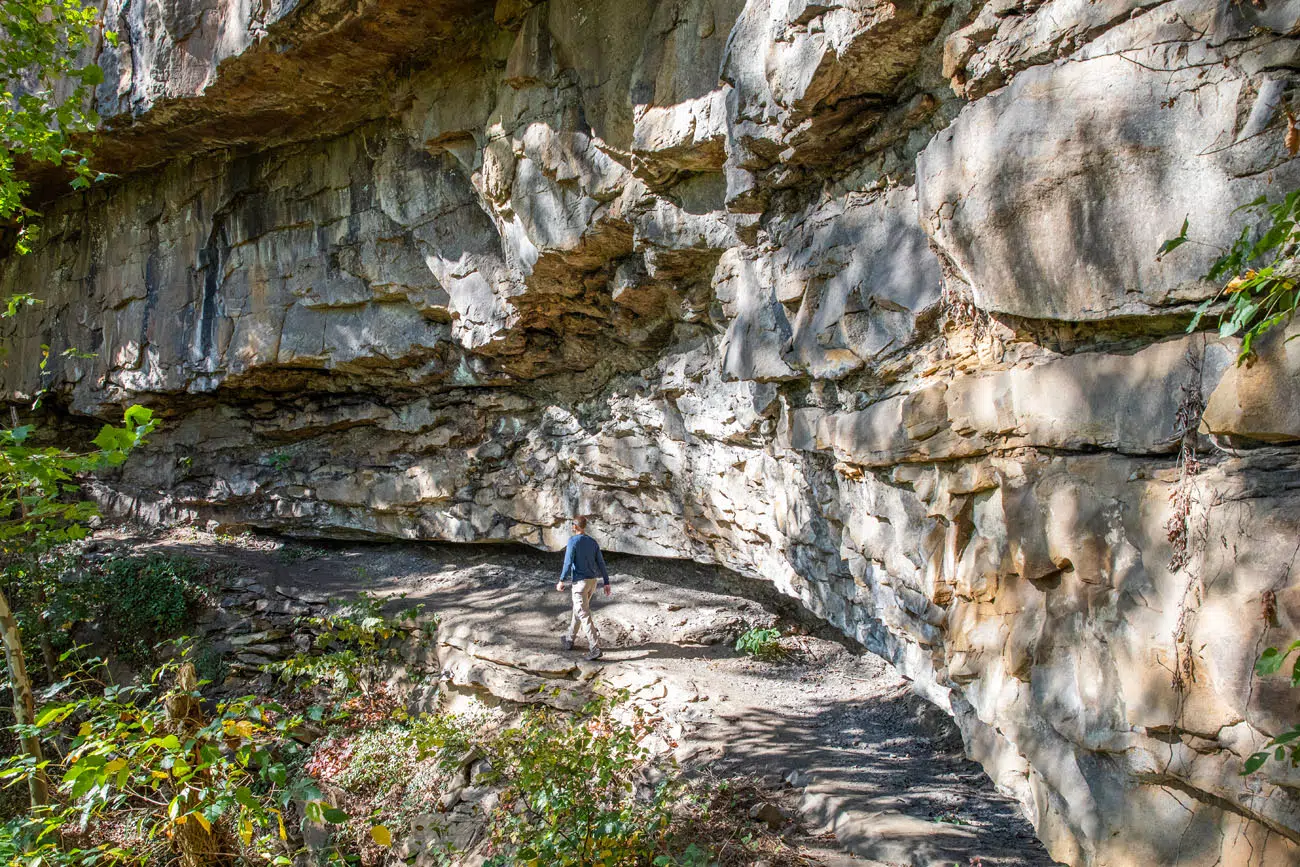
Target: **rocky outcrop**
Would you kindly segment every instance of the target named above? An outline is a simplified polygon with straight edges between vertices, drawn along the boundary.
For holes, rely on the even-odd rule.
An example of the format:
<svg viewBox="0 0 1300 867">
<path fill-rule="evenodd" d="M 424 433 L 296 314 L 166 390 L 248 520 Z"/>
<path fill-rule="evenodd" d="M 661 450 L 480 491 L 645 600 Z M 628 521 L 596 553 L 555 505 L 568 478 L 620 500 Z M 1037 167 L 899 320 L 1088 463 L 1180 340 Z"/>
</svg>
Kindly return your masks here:
<svg viewBox="0 0 1300 867">
<path fill-rule="evenodd" d="M 890 660 L 959 721 L 970 752 L 1022 804 L 1055 858 L 1076 865 L 1284 865 L 1300 859 L 1300 775 L 1276 762 L 1242 778 L 1243 759 L 1296 720 L 1291 690 L 1251 676 L 1258 651 L 1300 635 L 1300 582 L 1292 573 L 1300 510 L 1294 343 L 1267 342 L 1252 367 L 1235 366 L 1236 344 L 1182 328 L 1214 287 L 1200 281 L 1212 249 L 1191 245 L 1158 262 L 1155 248 L 1187 219 L 1207 244 L 1232 237 L 1231 209 L 1300 182 L 1282 138 L 1299 46 L 1293 3 L 1197 0 L 944 3 L 766 0 L 503 0 L 495 5 L 336 2 L 248 9 L 141 6 L 98 101 L 111 126 L 104 147 L 122 178 L 47 204 L 43 247 L 0 264 L 0 284 L 40 293 L 46 305 L 9 323 L 6 389 L 19 398 L 44 385 L 71 415 L 108 415 L 128 401 L 153 404 L 166 422 L 150 447 L 99 490 L 107 506 L 148 520 L 201 519 L 313 535 L 560 544 L 570 513 L 593 514 L 601 543 L 616 550 L 711 562 L 772 582 Z"/>
</svg>

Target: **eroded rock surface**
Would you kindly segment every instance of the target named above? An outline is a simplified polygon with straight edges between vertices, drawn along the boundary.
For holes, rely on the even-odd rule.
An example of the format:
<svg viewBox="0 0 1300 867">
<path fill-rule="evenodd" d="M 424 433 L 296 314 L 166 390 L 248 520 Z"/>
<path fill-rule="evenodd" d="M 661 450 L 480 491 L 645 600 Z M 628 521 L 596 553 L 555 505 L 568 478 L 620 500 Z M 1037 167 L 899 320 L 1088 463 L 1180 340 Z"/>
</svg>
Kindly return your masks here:
<svg viewBox="0 0 1300 867">
<path fill-rule="evenodd" d="M 1213 286 L 1200 282 L 1211 248 L 1191 245 L 1158 262 L 1154 250 L 1188 218 L 1199 239 L 1221 244 L 1238 232 L 1222 215 L 1262 194 L 1281 195 L 1300 181 L 1282 140 L 1299 45 L 1294 3 L 1129 0 L 966 3 L 750 0 L 562 0 L 408 6 L 393 0 L 258 7 L 167 3 L 112 13 L 134 17 L 99 101 L 111 124 L 103 149 L 123 178 L 45 206 L 46 243 L 31 256 L 0 262 L 0 283 L 48 302 L 7 324 L 6 390 L 19 399 L 44 385 L 71 415 L 109 417 L 129 401 L 155 405 L 165 422 L 151 446 L 98 491 L 109 508 L 148 520 L 199 519 L 319 536 L 522 542 L 554 549 L 575 511 L 597 516 L 597 538 L 612 550 L 722 564 L 794 596 L 885 657 L 959 721 L 969 751 L 1022 805 L 1055 859 L 1078 865 L 1288 865 L 1300 860 L 1300 774 L 1274 763 L 1243 779 L 1242 761 L 1296 719 L 1290 689 L 1251 677 L 1258 650 L 1300 635 L 1300 583 L 1292 573 L 1300 521 L 1295 343 L 1266 342 L 1252 367 L 1235 367 L 1236 344 L 1182 328 Z M 1197 448 L 1199 475 L 1178 463 L 1184 447 Z"/>
</svg>

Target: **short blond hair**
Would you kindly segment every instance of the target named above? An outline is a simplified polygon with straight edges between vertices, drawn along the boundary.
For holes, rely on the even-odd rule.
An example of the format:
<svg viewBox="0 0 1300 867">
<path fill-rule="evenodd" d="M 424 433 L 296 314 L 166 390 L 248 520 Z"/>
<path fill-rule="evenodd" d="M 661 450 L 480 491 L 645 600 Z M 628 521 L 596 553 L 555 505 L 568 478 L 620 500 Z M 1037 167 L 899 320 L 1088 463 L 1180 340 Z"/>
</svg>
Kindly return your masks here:
<svg viewBox="0 0 1300 867">
<path fill-rule="evenodd" d="M 585 530 L 589 520 L 584 516 L 577 516 L 573 522 L 574 526 L 581 530 Z"/>
</svg>

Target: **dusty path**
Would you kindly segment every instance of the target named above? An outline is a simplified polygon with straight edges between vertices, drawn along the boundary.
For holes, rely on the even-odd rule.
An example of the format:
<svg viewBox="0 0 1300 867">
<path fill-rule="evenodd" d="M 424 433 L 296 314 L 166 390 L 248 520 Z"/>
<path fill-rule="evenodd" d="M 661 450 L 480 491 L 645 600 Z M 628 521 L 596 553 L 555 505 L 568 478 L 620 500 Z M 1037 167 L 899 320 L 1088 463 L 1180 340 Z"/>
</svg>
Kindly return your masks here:
<svg viewBox="0 0 1300 867">
<path fill-rule="evenodd" d="M 144 546 L 229 564 L 281 596 L 342 596 L 362 589 L 402 595 L 441 614 L 439 659 L 453 690 L 490 694 L 510 700 L 577 706 L 596 684 L 628 689 L 635 701 L 662 719 L 663 751 L 673 750 L 684 768 L 756 776 L 766 782 L 774 803 L 801 819 L 805 851 L 824 864 L 1025 867 L 1053 864 L 1012 801 L 998 793 L 977 765 L 964 759 L 957 730 L 938 709 L 911 695 L 903 679 L 882 660 L 805 621 L 812 634 L 785 640 L 792 657 L 785 662 L 761 662 L 734 653 L 733 638 L 749 624 L 794 626 L 800 613 L 735 575 L 695 564 L 609 556 L 615 594 L 594 604 L 607 655 L 597 664 L 585 663 L 580 648 L 566 655 L 558 646 L 568 619 L 568 596 L 553 589 L 561 558 L 524 548 L 389 544 L 316 547 L 253 537 L 235 540 L 188 532 L 149 541 Z"/>
</svg>

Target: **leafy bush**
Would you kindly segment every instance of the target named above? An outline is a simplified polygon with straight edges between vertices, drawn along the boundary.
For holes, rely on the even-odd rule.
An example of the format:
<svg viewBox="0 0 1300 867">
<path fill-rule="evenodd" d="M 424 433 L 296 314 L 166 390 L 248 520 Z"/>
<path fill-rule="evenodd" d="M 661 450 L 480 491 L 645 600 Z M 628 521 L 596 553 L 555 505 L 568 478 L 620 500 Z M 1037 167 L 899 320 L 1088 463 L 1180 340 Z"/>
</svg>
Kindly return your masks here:
<svg viewBox="0 0 1300 867">
<path fill-rule="evenodd" d="M 197 559 L 160 555 L 117 557 L 88 567 L 76 546 L 60 546 L 41 554 L 12 558 L 0 574 L 0 582 L 15 604 L 19 625 L 25 637 L 48 640 L 59 652 L 71 648 L 70 626 L 77 622 L 98 621 L 113 651 L 133 660 L 144 659 L 157 642 L 181 634 L 196 609 L 212 600 L 200 580 L 206 569 Z"/>
<path fill-rule="evenodd" d="M 1277 761 L 1289 761 L 1292 767 L 1300 766 L 1300 724 L 1296 724 L 1293 728 L 1274 737 L 1266 746 L 1264 750 L 1251 755 L 1244 764 L 1243 775 L 1255 772 L 1271 758 Z M 1273 675 L 1280 671 L 1292 653 L 1300 649 L 1300 639 L 1281 650 L 1271 647 L 1265 650 L 1255 665 L 1256 672 L 1261 676 Z M 1291 687 L 1300 687 L 1300 655 L 1297 655 L 1290 672 Z"/>
<path fill-rule="evenodd" d="M 328 680 L 352 693 L 369 693 L 371 682 L 383 673 L 386 665 L 399 660 L 402 643 L 418 636 L 428 637 L 436 626 L 436 617 L 422 621 L 423 605 L 418 605 L 391 616 L 383 612 L 385 601 L 382 597 L 364 592 L 333 613 L 300 619 L 300 625 L 318 632 L 310 652 L 298 654 L 282 662 L 268 665 L 267 670 L 278 673 L 283 681 L 297 680 L 309 683 Z"/>
<path fill-rule="evenodd" d="M 105 424 L 93 441 L 96 451 L 78 454 L 51 447 L 38 447 L 27 444 L 34 426 L 20 424 L 0 432 L 0 554 L 7 563 L 14 559 L 37 559 L 53 545 L 86 537 L 83 521 L 95 513 L 95 505 L 81 499 L 80 475 L 122 463 L 156 425 L 149 410 L 135 405 L 125 411 L 123 428 Z M 25 727 L 21 747 L 34 764 L 41 765 L 43 749 L 32 725 L 35 709 L 32 681 L 27 671 L 26 652 L 20 641 L 20 628 L 4 588 L 0 586 L 0 641 L 4 648 L 17 725 Z M 48 785 L 43 771 L 29 775 L 30 801 L 35 809 L 48 800 Z M 22 39 L 0 49 L 0 66 L 23 52 Z M 46 632 L 41 646 L 47 667 L 53 669 L 55 655 L 49 640 L 48 622 L 41 623 Z M 0 318 L 14 315 L 20 305 L 31 301 L 11 296 Z M 6 2 L 0 16 L 3 20 L 11 10 Z M 32 596 L 41 605 L 41 587 Z M 8 169 L 0 158 L 0 176 Z M 16 3 L 15 8 L 31 11 L 31 7 Z M 12 119 L 0 117 L 0 127 Z"/>
<path fill-rule="evenodd" d="M 611 717 L 608 706 L 598 702 L 570 719 L 546 709 L 527 710 L 516 725 L 493 733 L 457 716 L 443 715 L 422 720 L 416 727 L 416 739 L 423 750 L 438 756 L 449 774 L 464 765 L 467 755 L 483 755 L 488 767 L 480 783 L 500 787 L 499 798 L 487 818 L 492 854 L 487 864 L 572 867 L 641 865 L 661 854 L 670 822 L 675 789 L 663 784 L 640 798 L 636 792 L 649 756 L 637 741 L 646 732 L 640 719 L 623 726 Z"/>
<path fill-rule="evenodd" d="M 0 574 L 0 586 L 15 609 L 15 615 L 23 636 L 30 640 L 47 641 L 60 653 L 72 646 L 69 630 L 72 623 L 91 619 L 92 613 L 89 596 L 79 585 L 80 557 L 73 545 L 62 545 L 44 552 L 27 552 L 9 557 Z"/>
<path fill-rule="evenodd" d="M 88 534 L 82 522 L 97 513 L 94 504 L 81 498 L 81 475 L 120 465 L 156 426 L 151 410 L 133 405 L 124 412 L 124 426 L 104 425 L 93 441 L 96 451 L 77 455 L 52 446 L 33 445 L 30 441 L 35 428 L 30 424 L 0 430 L 0 539 L 7 554 L 26 551 L 34 547 L 40 552 L 51 545 L 84 538 Z"/>
<path fill-rule="evenodd" d="M 287 863 L 289 824 L 298 803 L 306 803 L 306 819 L 338 823 L 348 818 L 326 804 L 310 780 L 290 773 L 304 750 L 290 735 L 304 724 L 304 717 L 273 703 L 246 698 L 220 703 L 209 720 L 203 713 L 192 666 L 171 661 L 141 685 L 103 686 L 87 671 L 56 687 L 70 696 L 41 710 L 35 724 L 49 736 L 62 726 L 68 739 L 66 753 L 51 764 L 52 776 L 59 781 L 60 805 L 31 815 L 10 828 L 10 840 L 19 840 L 23 857 L 18 862 L 34 867 L 52 863 L 80 865 L 138 859 L 145 853 L 128 853 L 108 842 L 86 850 L 69 850 L 90 822 L 110 817 L 130 817 L 151 840 L 205 837 L 212 844 L 230 845 L 245 861 Z M 24 779 L 34 771 L 30 758 L 14 756 L 0 763 L 0 781 Z M 165 691 L 159 684 L 175 680 L 177 687 Z"/>
<path fill-rule="evenodd" d="M 775 628 L 768 628 L 752 627 L 740 636 L 736 642 L 735 649 L 739 652 L 746 653 L 757 658 L 771 661 L 782 658 L 785 654 L 779 644 L 780 634 L 779 630 Z"/>
<path fill-rule="evenodd" d="M 1248 223 L 1230 247 L 1217 258 L 1203 279 L 1217 282 L 1229 280 L 1215 296 L 1199 306 L 1187 330 L 1194 331 L 1213 307 L 1223 299 L 1227 303 L 1218 318 L 1220 337 L 1243 336 L 1238 364 L 1251 355 L 1255 341 L 1265 332 L 1292 316 L 1300 300 L 1300 265 L 1295 259 L 1300 241 L 1300 190 L 1295 190 L 1273 205 L 1264 195 L 1235 210 L 1267 214 L 1268 225 L 1256 239 L 1253 223 Z M 1163 243 L 1156 258 L 1161 258 L 1189 241 L 1186 219 L 1179 235 Z"/>
<path fill-rule="evenodd" d="M 103 625 L 118 653 L 134 658 L 144 658 L 158 641 L 179 635 L 186 627 L 194 610 L 208 599 L 208 593 L 198 580 L 205 570 L 201 562 L 188 558 L 152 554 L 147 556 L 108 559 L 101 570 L 96 570 L 86 582 L 95 608 L 95 616 Z"/>
</svg>

